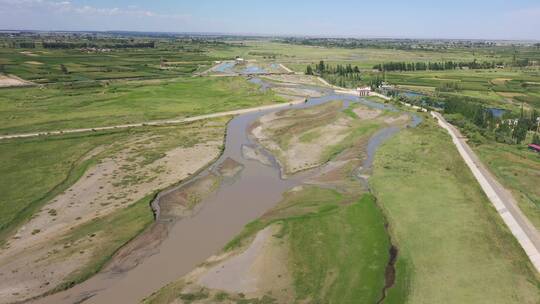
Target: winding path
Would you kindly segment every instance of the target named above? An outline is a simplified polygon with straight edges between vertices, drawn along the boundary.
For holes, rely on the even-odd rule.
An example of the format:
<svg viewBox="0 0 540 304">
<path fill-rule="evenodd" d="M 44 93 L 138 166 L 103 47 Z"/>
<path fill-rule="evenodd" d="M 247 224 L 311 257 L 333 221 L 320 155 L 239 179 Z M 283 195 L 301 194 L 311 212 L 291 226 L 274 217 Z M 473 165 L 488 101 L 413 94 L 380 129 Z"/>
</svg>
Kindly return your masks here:
<svg viewBox="0 0 540 304">
<path fill-rule="evenodd" d="M 499 214 L 528 256 L 537 271 L 540 272 L 540 235 L 538 231 L 528 219 L 521 211 L 511 193 L 502 186 L 483 164 L 473 150 L 469 147 L 464 138 L 458 130 L 444 119 L 440 113 L 435 112 L 431 112 L 432 116 L 436 118 L 440 126 L 448 131 L 460 154 L 470 169 L 485 193 Z"/>
</svg>

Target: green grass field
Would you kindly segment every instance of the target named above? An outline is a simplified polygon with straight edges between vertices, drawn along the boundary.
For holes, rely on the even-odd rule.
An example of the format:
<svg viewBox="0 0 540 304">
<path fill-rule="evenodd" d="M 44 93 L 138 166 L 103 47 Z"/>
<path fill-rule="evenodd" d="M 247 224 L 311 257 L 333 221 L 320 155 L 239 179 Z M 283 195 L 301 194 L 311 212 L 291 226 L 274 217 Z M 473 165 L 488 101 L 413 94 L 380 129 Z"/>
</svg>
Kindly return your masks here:
<svg viewBox="0 0 540 304">
<path fill-rule="evenodd" d="M 263 105 L 283 101 L 283 99 L 269 91 L 261 92 L 258 86 L 248 82 L 242 78 L 178 78 L 173 80 L 144 82 L 123 82 L 87 88 L 72 88 L 64 86 L 40 88 L 24 88 L 4 89 L 0 91 L 0 118 L 4 122 L 0 128 L 0 133 L 7 133 L 103 126 L 199 115 Z"/>
<path fill-rule="evenodd" d="M 407 87 L 410 86 L 413 90 L 420 91 L 430 91 L 441 86 L 445 83 L 456 82 L 461 89 L 450 94 L 479 98 L 494 106 L 516 110 L 522 102 L 528 103 L 531 107 L 540 108 L 540 71 L 498 70 L 451 70 L 449 71 L 440 71 L 387 73 L 386 78 L 390 83 Z"/>
<path fill-rule="evenodd" d="M 41 138 L 7 141 L 0 142 L 0 173 L 3 177 L 0 181 L 0 189 L 3 194 L 0 203 L 0 243 L 16 227 L 32 216 L 44 204 L 65 190 L 82 176 L 87 168 L 95 162 L 91 159 L 83 160 L 84 156 L 95 147 L 116 141 L 123 135 L 119 133 L 100 133 L 87 135 L 73 135 L 54 138 Z"/>
<path fill-rule="evenodd" d="M 419 128 L 405 130 L 383 145 L 376 155 L 374 174 L 370 182 L 389 222 L 392 235 L 400 250 L 397 272 L 397 288 L 391 289 L 387 303 L 402 303 L 403 292 L 408 292 L 407 303 L 538 303 L 540 299 L 540 288 L 538 277 L 525 254 L 489 202 L 455 149 L 448 134 L 437 126 L 431 118 L 427 119 Z"/>
<path fill-rule="evenodd" d="M 540 228 L 540 186 L 540 156 L 536 153 L 523 146 L 516 146 L 493 143 L 473 147 L 482 160 L 492 171 L 501 183 L 513 192 L 514 196 L 518 202 L 520 208 L 537 228 Z"/>
<path fill-rule="evenodd" d="M 4 65 L 4 72 L 8 74 L 14 74 L 26 80 L 42 84 L 58 82 L 72 82 L 119 79 L 128 78 L 153 78 L 174 77 L 191 74 L 196 71 L 211 67 L 215 59 L 207 56 L 203 53 L 198 53 L 160 49 L 146 49 L 116 50 L 106 53 L 87 53 L 77 50 L 33 49 L 18 49 L 0 48 L 0 65 Z M 160 67 L 161 59 L 167 60 L 170 65 L 165 69 Z M 61 69 L 62 64 L 67 68 L 68 74 L 64 73 Z"/>
<path fill-rule="evenodd" d="M 286 63 L 286 65 L 296 71 L 303 72 L 306 68 L 306 64 L 311 63 L 317 63 L 322 60 L 335 64 L 348 64 L 357 65 L 362 68 L 366 69 L 370 69 L 376 64 L 387 61 L 443 61 L 447 60 L 462 61 L 471 61 L 476 57 L 479 61 L 488 60 L 508 59 L 511 55 L 506 53 L 492 54 L 487 51 L 478 50 L 456 49 L 442 50 L 438 52 L 427 50 L 404 50 L 369 48 L 359 48 L 355 49 L 332 47 L 325 47 L 298 45 L 260 40 L 258 41 L 242 41 L 242 45 L 211 48 L 208 52 L 209 57 L 229 57 L 240 56 L 250 59 L 265 60 L 266 57 L 272 56 L 272 60 Z"/>
<path fill-rule="evenodd" d="M 375 303 L 382 295 L 385 267 L 389 259 L 388 249 L 390 245 L 384 229 L 384 220 L 372 197 L 366 194 L 359 201 L 347 206 L 341 206 L 333 212 L 312 215 L 308 214 L 286 222 L 285 229 L 288 233 L 290 240 L 290 264 L 294 279 L 294 289 L 298 302 L 307 301 L 314 303 Z M 310 197 L 298 197 L 298 204 L 314 203 L 314 199 Z"/>
</svg>

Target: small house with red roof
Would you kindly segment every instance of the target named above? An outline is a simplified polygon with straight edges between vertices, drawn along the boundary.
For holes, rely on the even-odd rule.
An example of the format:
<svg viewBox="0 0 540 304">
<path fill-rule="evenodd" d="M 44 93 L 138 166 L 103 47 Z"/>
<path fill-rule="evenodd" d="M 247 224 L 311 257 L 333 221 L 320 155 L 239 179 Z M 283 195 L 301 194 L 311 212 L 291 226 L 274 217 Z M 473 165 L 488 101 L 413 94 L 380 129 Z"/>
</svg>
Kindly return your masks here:
<svg viewBox="0 0 540 304">
<path fill-rule="evenodd" d="M 528 147 L 529 149 L 540 153 L 540 145 L 533 144 L 529 144 Z"/>
</svg>

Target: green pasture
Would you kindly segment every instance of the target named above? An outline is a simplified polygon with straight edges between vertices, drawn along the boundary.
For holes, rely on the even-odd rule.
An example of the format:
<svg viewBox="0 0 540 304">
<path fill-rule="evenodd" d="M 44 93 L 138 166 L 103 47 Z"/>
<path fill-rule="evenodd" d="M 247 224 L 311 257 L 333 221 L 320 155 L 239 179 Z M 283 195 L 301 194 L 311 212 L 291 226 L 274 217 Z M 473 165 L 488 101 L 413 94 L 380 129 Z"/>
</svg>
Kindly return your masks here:
<svg viewBox="0 0 540 304">
<path fill-rule="evenodd" d="M 538 303 L 540 299 L 540 287 L 537 274 L 523 251 L 492 206 L 453 145 L 448 134 L 426 115 L 424 123 L 417 128 L 404 130 L 383 145 L 377 153 L 370 183 L 389 222 L 391 234 L 400 251 L 397 272 L 396 288 L 391 289 L 387 303 L 403 303 L 403 292 L 408 293 L 407 303 Z"/>
<path fill-rule="evenodd" d="M 258 86 L 250 83 L 242 78 L 211 78 L 195 77 L 193 78 L 180 78 L 165 81 L 135 82 L 123 82 L 86 87 L 66 85 L 49 86 L 45 88 L 16 88 L 0 90 L 0 118 L 3 122 L 0 132 L 4 134 L 11 133 L 105 126 L 165 119 L 186 117 L 257 106 L 284 101 L 281 97 L 274 95 L 271 91 L 261 92 Z"/>
</svg>

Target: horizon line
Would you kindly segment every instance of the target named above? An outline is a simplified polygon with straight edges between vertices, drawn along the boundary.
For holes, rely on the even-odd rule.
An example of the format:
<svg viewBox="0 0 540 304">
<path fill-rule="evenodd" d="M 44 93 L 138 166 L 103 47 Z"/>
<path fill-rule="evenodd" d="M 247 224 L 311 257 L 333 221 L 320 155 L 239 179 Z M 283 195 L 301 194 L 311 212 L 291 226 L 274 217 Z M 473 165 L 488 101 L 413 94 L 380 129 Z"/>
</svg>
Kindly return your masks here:
<svg viewBox="0 0 540 304">
<path fill-rule="evenodd" d="M 521 39 L 499 38 L 454 38 L 432 37 L 394 36 L 368 36 L 338 35 L 324 35 L 302 34 L 285 34 L 253 33 L 239 32 L 235 33 L 229 32 L 215 32 L 193 31 L 180 32 L 170 31 L 152 31 L 130 30 L 54 30 L 32 29 L 0 29 L 0 33 L 15 32 L 30 32 L 53 33 L 128 33 L 151 34 L 185 35 L 202 35 L 230 36 L 253 37 L 265 37 L 269 38 L 273 37 L 286 38 L 314 38 L 329 39 L 333 38 L 338 39 L 378 39 L 382 40 L 386 39 L 405 40 L 436 40 L 459 41 L 495 41 L 518 42 L 540 42 L 540 39 Z"/>
</svg>

